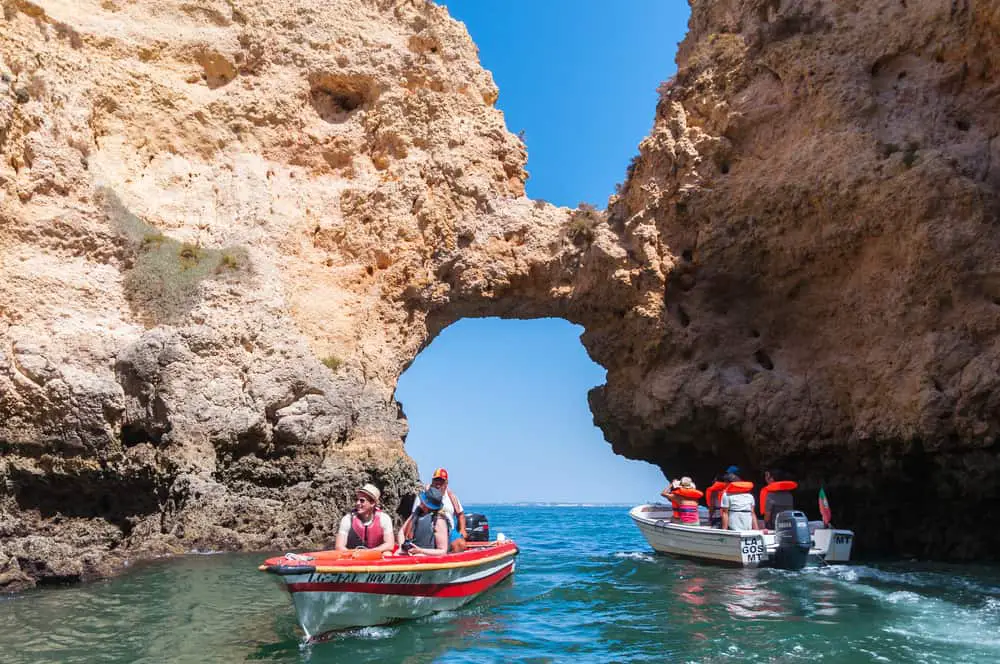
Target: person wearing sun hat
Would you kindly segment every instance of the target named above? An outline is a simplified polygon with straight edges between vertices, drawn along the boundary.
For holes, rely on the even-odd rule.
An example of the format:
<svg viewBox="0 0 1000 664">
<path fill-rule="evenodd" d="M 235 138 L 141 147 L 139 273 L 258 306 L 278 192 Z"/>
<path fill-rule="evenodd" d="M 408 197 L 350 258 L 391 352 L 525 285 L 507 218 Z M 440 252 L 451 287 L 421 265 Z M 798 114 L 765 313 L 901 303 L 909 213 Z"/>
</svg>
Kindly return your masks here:
<svg viewBox="0 0 1000 664">
<path fill-rule="evenodd" d="M 449 523 L 440 512 L 444 497 L 439 488 L 431 486 L 421 493 L 417 501 L 417 509 L 405 521 L 399 532 L 399 538 L 403 543 L 399 553 L 413 555 L 443 555 L 449 552 Z"/>
<path fill-rule="evenodd" d="M 380 490 L 371 483 L 367 483 L 357 490 L 354 509 L 342 518 L 335 541 L 335 550 L 345 550 L 362 548 L 380 551 L 391 551 L 395 546 L 395 540 L 391 518 L 379 508 Z"/>
<path fill-rule="evenodd" d="M 443 496 L 442 507 L 440 513 L 447 519 L 449 527 L 449 547 L 452 552 L 459 552 L 465 550 L 467 533 L 466 528 L 466 519 L 461 501 L 449 487 L 449 474 L 445 468 L 436 468 L 433 473 L 431 483 L 427 486 L 439 489 Z M 415 500 L 413 513 L 419 508 Z"/>
</svg>

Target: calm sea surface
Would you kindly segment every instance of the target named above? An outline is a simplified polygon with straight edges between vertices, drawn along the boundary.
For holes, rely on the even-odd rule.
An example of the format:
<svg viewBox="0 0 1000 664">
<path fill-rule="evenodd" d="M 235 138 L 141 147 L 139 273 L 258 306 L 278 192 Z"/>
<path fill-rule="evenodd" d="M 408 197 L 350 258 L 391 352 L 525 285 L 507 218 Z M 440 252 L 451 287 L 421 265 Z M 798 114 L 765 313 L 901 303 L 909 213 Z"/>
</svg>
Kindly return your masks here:
<svg viewBox="0 0 1000 664">
<path fill-rule="evenodd" d="M 1000 662 L 1000 567 L 928 565 L 914 562 L 817 568 L 800 573 L 720 568 L 653 555 L 622 507 L 480 506 L 494 529 L 516 539 L 522 550 L 515 578 L 461 609 L 412 622 L 345 632 L 322 644 L 303 646 L 287 595 L 256 568 L 263 554 L 196 555 L 138 565 L 130 573 L 109 581 L 0 598 L 0 662 L 11 664 L 46 662 L 477 662 L 490 661 L 813 662 Z"/>
</svg>

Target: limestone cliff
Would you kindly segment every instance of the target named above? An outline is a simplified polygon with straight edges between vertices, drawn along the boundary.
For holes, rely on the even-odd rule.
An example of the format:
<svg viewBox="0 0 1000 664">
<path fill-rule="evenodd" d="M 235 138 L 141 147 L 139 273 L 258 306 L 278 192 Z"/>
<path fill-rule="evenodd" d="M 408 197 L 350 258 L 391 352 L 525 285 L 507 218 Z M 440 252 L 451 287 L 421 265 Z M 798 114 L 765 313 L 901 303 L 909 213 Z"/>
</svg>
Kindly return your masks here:
<svg viewBox="0 0 1000 664">
<path fill-rule="evenodd" d="M 653 128 L 608 212 L 561 209 L 523 197 L 525 148 L 504 126 L 495 88 L 463 26 L 424 0 L 6 0 L 0 30 L 0 570 L 0 588 L 102 575 L 131 557 L 202 548 L 277 548 L 326 545 L 355 485 L 370 480 L 383 487 L 389 507 L 414 486 L 417 472 L 402 448 L 407 425 L 392 396 L 398 376 L 436 333 L 462 316 L 561 316 L 585 326 L 584 344 L 608 372 L 608 385 L 591 393 L 593 413 L 617 452 L 677 471 L 707 473 L 732 462 L 782 465 L 799 474 L 807 490 L 825 481 L 839 514 L 870 548 L 958 559 L 997 552 L 997 536 L 980 515 L 996 498 L 1000 300 L 997 40 L 1000 10 L 988 3 L 719 0 L 695 3 L 676 78 L 664 85 Z"/>
<path fill-rule="evenodd" d="M 675 473 L 699 471 L 704 480 L 731 462 L 756 468 L 773 463 L 797 473 L 813 511 L 816 491 L 825 482 L 841 522 L 859 530 L 858 544 L 869 550 L 942 558 L 995 557 L 1000 547 L 991 508 L 1000 498 L 1000 139 L 1000 6 L 997 2 L 760 0 L 692 2 L 689 33 L 679 49 L 677 76 L 663 86 L 652 133 L 644 140 L 620 196 L 611 202 L 610 224 L 628 241 L 655 247 L 644 255 L 660 284 L 662 314 L 654 320 L 625 318 L 619 335 L 631 343 L 594 356 L 609 369 L 608 385 L 592 394 L 593 411 L 618 452 L 654 461 Z"/>
</svg>

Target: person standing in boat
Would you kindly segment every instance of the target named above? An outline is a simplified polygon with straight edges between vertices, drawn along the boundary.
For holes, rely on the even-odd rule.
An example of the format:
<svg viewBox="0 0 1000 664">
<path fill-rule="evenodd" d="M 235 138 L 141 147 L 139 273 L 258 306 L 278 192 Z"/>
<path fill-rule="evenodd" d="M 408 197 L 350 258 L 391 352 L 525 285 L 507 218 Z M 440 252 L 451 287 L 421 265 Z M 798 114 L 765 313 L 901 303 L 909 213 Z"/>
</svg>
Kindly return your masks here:
<svg viewBox="0 0 1000 664">
<path fill-rule="evenodd" d="M 448 471 L 444 468 L 437 468 L 433 473 L 431 482 L 428 488 L 436 488 L 443 494 L 441 513 L 448 521 L 449 527 L 449 549 L 453 552 L 459 552 L 465 550 L 467 533 L 466 526 L 466 519 L 461 501 L 448 486 L 449 482 Z M 416 500 L 412 511 L 415 513 L 419 506 Z"/>
<path fill-rule="evenodd" d="M 443 495 L 440 489 L 432 486 L 421 493 L 417 502 L 417 509 L 405 521 L 399 533 L 399 539 L 403 542 L 400 552 L 404 554 L 443 555 L 449 552 L 449 537 L 450 525 L 446 517 L 440 513 L 443 505 Z"/>
<path fill-rule="evenodd" d="M 723 529 L 740 531 L 745 530 L 756 530 L 760 527 L 755 511 L 755 500 L 752 492 L 754 483 L 742 481 L 736 473 L 730 473 L 725 477 L 727 486 L 720 503 Z"/>
<path fill-rule="evenodd" d="M 378 507 L 381 492 L 372 484 L 368 483 L 356 491 L 355 508 L 342 518 L 335 541 L 335 550 L 368 549 L 379 551 L 390 551 L 396 546 L 391 518 Z"/>
<path fill-rule="evenodd" d="M 761 513 L 764 517 L 765 528 L 773 529 L 776 515 L 783 511 L 794 510 L 794 498 L 792 493 L 797 487 L 797 483 L 784 471 L 776 469 L 771 469 L 765 472 L 766 485 L 761 492 L 760 505 Z"/>
<path fill-rule="evenodd" d="M 661 494 L 672 502 L 674 515 L 673 520 L 682 524 L 696 526 L 700 525 L 698 509 L 698 501 L 703 495 L 690 477 L 683 477 L 678 481 L 672 482 L 670 487 Z"/>
<path fill-rule="evenodd" d="M 710 527 L 718 529 L 722 527 L 721 501 L 728 484 L 725 480 L 727 473 L 721 473 L 715 477 L 714 483 L 705 490 L 705 495 L 706 505 L 709 511 L 709 519 Z"/>
</svg>

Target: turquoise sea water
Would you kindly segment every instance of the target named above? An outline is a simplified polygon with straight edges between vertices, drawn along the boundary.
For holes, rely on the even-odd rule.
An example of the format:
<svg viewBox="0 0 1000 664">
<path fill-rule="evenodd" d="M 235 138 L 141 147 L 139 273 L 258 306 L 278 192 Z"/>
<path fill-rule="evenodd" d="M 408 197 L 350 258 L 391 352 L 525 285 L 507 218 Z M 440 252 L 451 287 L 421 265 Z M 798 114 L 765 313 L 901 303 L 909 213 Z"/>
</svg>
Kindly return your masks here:
<svg viewBox="0 0 1000 664">
<path fill-rule="evenodd" d="M 459 610 L 409 622 L 345 632 L 324 643 L 304 647 L 287 595 L 266 575 L 255 570 L 263 554 L 194 555 L 139 565 L 121 577 L 93 584 L 36 591 L 0 599 L 0 663 L 13 664 L 44 662 L 482 662 L 486 661 L 813 662 L 1000 662 L 1000 567 L 931 565 L 914 562 L 827 567 L 798 572 L 729 569 L 653 555 L 622 507 L 480 506 L 494 528 L 517 540 L 522 550 L 515 578 Z"/>
</svg>

